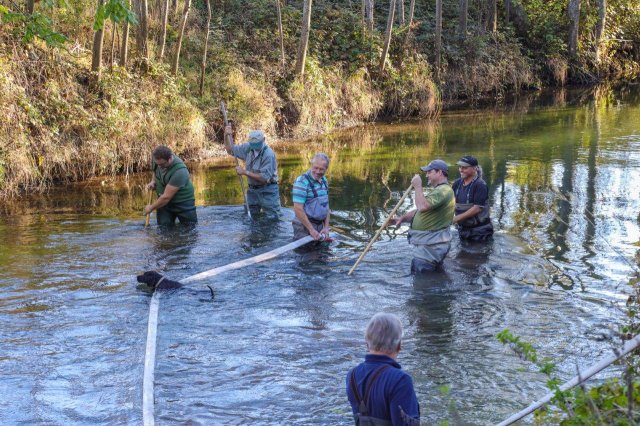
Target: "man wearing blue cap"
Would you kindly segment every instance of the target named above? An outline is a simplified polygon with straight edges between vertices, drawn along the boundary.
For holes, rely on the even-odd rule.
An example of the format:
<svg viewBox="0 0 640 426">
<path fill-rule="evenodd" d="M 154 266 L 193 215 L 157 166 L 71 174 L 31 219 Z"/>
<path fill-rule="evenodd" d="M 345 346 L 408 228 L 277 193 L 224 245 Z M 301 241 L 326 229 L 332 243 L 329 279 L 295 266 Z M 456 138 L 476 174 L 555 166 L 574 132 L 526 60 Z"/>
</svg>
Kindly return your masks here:
<svg viewBox="0 0 640 426">
<path fill-rule="evenodd" d="M 276 157 L 272 149 L 266 145 L 264 132 L 260 130 L 251 131 L 247 142 L 240 145 L 233 145 L 232 127 L 228 125 L 225 129 L 225 148 L 228 153 L 244 161 L 246 167 L 236 166 L 237 175 L 246 175 L 248 180 L 247 201 L 252 216 L 257 215 L 261 210 L 267 215 L 273 217 L 279 217 L 280 209 L 280 201 Z"/>
<path fill-rule="evenodd" d="M 448 166 L 444 161 L 437 159 L 420 168 L 426 174 L 430 188 L 423 192 L 422 180 L 419 174 L 415 175 L 411 182 L 415 191 L 415 200 L 416 208 L 400 217 L 393 218 L 393 222 L 397 225 L 403 222 L 410 222 L 411 224 L 408 236 L 409 243 L 414 246 L 413 256 L 411 268 L 412 273 L 418 273 L 435 271 L 441 269 L 442 263 L 449 250 L 452 237 L 449 229 L 454 215 L 455 203 L 454 194 L 448 182 Z"/>
<path fill-rule="evenodd" d="M 460 238 L 463 240 L 474 241 L 484 241 L 490 238 L 493 234 L 493 228 L 489 214 L 488 197 L 488 186 L 482 178 L 482 171 L 475 157 L 469 155 L 463 157 L 457 162 L 461 177 L 455 180 L 452 185 L 455 196 L 455 215 L 453 222 L 457 225 Z"/>
</svg>

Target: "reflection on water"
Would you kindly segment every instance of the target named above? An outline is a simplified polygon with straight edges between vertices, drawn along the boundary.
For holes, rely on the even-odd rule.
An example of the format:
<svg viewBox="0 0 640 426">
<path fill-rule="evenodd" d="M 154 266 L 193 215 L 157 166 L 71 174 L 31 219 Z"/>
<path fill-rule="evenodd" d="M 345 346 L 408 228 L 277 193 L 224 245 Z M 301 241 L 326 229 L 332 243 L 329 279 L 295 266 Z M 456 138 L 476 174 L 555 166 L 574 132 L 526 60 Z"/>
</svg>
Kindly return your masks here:
<svg viewBox="0 0 640 426">
<path fill-rule="evenodd" d="M 419 123 L 365 127 L 294 145 L 278 146 L 283 205 L 291 207 L 290 187 L 316 151 L 326 151 L 333 160 L 328 174 L 337 240 L 319 251 L 291 252 L 271 261 L 194 283 L 161 299 L 156 376 L 156 417 L 163 424 L 353 424 L 344 391 L 344 376 L 364 355 L 363 330 L 372 314 L 383 309 L 400 315 L 407 332 L 399 362 L 413 375 L 426 425 L 450 418 L 449 401 L 465 424 L 493 424 L 545 393 L 544 378 L 527 368 L 494 338 L 505 327 L 535 344 L 540 353 L 557 360 L 563 379 L 608 351 L 611 344 L 601 338 L 624 320 L 621 310 L 640 235 L 638 224 L 640 196 L 634 186 L 640 178 L 640 92 L 626 89 L 619 91 L 563 91 L 519 98 L 508 108 L 474 113 L 449 113 L 437 124 Z M 196 229 L 177 228 L 167 232 L 143 227 L 144 174 L 124 181 L 106 179 L 65 188 L 2 206 L 6 214 L 0 218 L 0 394 L 0 418 L 3 424 L 47 424 L 140 423 L 141 389 L 149 294 L 136 287 L 135 274 L 152 268 L 176 279 L 256 255 L 290 242 L 292 211 L 285 207 L 281 223 L 251 222 L 242 211 L 242 197 L 230 160 L 224 159 L 194 169 L 199 221 Z M 490 190 L 492 215 L 497 233 L 488 245 L 462 244 L 455 239 L 443 273 L 410 277 L 406 227 L 387 229 L 352 277 L 345 274 L 399 199 L 419 166 L 438 156 L 452 165 L 465 153 L 479 157 Z M 447 396 L 437 390 L 444 384 L 452 389 Z M 216 290 L 212 302 L 207 284 Z M 414 205 L 410 197 L 401 209 Z"/>
</svg>

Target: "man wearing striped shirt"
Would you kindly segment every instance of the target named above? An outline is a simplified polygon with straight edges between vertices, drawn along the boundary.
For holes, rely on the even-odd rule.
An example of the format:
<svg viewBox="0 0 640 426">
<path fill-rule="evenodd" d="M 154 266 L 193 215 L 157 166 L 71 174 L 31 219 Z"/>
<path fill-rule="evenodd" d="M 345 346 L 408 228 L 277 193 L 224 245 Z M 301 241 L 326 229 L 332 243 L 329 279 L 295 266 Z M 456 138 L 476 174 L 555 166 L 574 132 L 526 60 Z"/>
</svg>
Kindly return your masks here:
<svg viewBox="0 0 640 426">
<path fill-rule="evenodd" d="M 329 226 L 330 214 L 328 194 L 328 184 L 325 175 L 330 161 L 327 155 L 323 153 L 318 153 L 313 157 L 310 169 L 302 175 L 297 177 L 292 190 L 292 197 L 294 205 L 295 219 L 292 221 L 294 233 L 294 241 L 310 235 L 316 240 L 322 240 L 329 237 Z"/>
</svg>

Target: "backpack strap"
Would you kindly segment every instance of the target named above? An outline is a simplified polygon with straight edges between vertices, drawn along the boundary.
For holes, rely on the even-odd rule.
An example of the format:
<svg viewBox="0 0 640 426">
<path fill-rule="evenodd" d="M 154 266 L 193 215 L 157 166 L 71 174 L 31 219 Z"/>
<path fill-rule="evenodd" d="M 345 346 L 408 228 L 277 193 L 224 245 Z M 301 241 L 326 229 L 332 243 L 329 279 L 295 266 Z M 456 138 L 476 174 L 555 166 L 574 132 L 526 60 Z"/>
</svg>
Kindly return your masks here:
<svg viewBox="0 0 640 426">
<path fill-rule="evenodd" d="M 358 391 L 356 382 L 355 377 L 355 367 L 352 371 L 350 382 L 351 388 L 357 403 L 358 403 L 358 411 L 360 416 L 368 416 L 368 409 L 366 403 L 368 402 L 371 390 L 374 384 L 383 371 L 391 366 L 387 364 L 379 368 L 375 371 L 367 382 L 365 387 L 364 400 L 360 395 Z"/>
</svg>

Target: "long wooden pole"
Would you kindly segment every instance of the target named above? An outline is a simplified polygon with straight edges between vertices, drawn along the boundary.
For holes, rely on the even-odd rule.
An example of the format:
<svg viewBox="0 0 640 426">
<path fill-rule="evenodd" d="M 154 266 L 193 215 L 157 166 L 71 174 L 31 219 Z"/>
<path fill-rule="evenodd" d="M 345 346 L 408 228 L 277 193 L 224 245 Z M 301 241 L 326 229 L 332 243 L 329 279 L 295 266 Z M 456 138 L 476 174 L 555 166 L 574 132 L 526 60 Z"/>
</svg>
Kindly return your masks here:
<svg viewBox="0 0 640 426">
<path fill-rule="evenodd" d="M 147 213 L 145 219 L 145 227 L 148 227 L 150 222 L 150 213 Z M 150 190 L 149 193 L 147 205 L 150 205 L 152 201 L 153 190 Z"/>
<path fill-rule="evenodd" d="M 348 273 L 350 276 L 361 261 L 372 245 L 377 239 L 381 233 L 383 229 L 387 226 L 389 222 L 396 212 L 397 210 L 413 188 L 412 184 L 405 192 L 380 228 L 378 230 L 372 239 L 371 239 L 366 247 Z"/>
<path fill-rule="evenodd" d="M 240 182 L 242 193 L 243 195 L 245 212 L 246 212 L 250 219 L 252 219 L 247 199 L 245 190 L 244 181 L 241 175 L 238 175 Z M 228 126 L 228 122 L 227 113 L 224 101 L 221 101 L 221 109 L 223 116 L 225 128 Z M 239 166 L 239 162 L 238 158 L 234 155 L 236 166 Z M 225 138 L 227 137 L 225 132 Z"/>
</svg>

